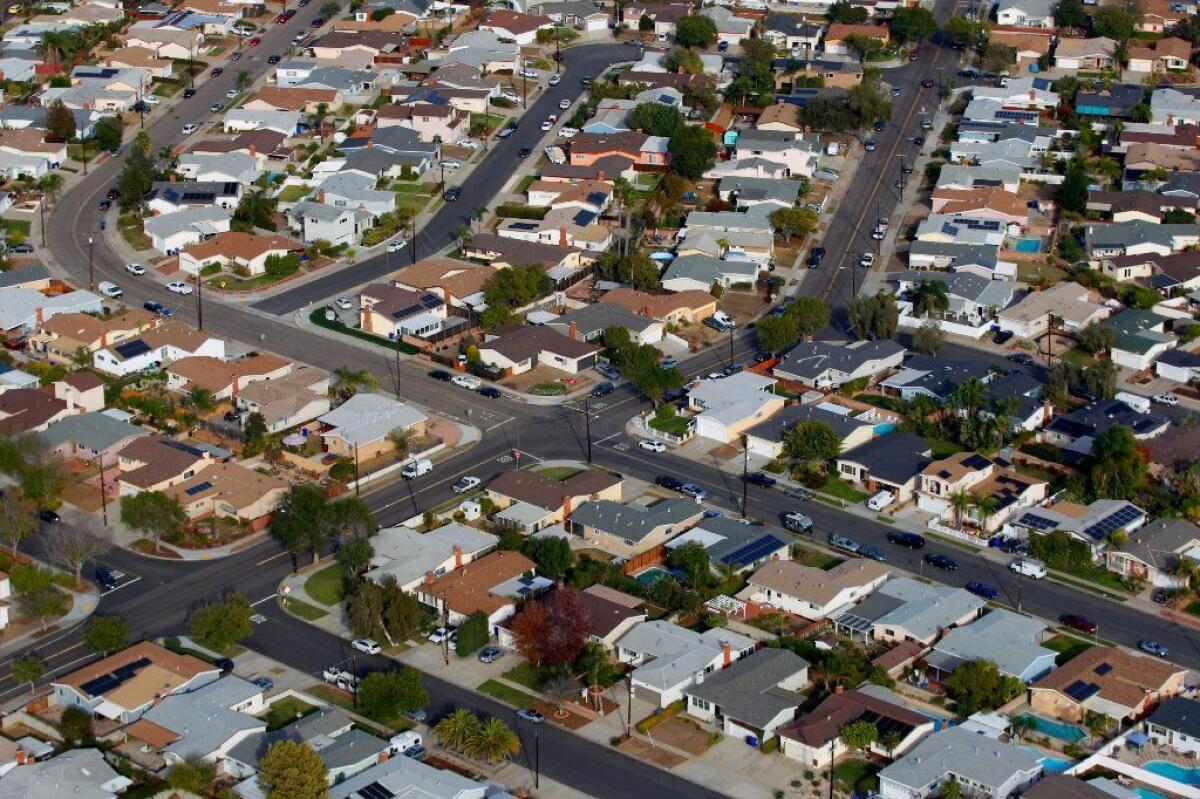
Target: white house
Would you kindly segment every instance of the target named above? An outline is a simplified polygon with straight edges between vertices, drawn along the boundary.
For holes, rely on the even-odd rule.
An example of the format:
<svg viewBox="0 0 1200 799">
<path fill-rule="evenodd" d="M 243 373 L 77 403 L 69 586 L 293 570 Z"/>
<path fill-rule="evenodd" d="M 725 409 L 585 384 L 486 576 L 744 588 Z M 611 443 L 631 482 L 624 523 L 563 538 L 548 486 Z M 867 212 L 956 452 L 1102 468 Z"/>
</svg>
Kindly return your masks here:
<svg viewBox="0 0 1200 799">
<path fill-rule="evenodd" d="M 684 691 L 711 673 L 728 667 L 738 660 L 753 653 L 756 647 L 755 640 L 723 628 L 714 628 L 700 634 L 667 621 L 647 621 L 638 625 L 618 641 L 617 649 L 620 662 L 634 666 L 631 677 L 633 691 L 663 708 L 683 698 Z"/>
<path fill-rule="evenodd" d="M 869 559 L 852 558 L 829 570 L 818 569 L 790 560 L 771 561 L 762 566 L 749 577 L 746 587 L 738 594 L 738 598 L 766 608 L 773 608 L 815 621 L 824 619 L 861 600 L 886 581 L 890 572 L 884 564 Z"/>
</svg>

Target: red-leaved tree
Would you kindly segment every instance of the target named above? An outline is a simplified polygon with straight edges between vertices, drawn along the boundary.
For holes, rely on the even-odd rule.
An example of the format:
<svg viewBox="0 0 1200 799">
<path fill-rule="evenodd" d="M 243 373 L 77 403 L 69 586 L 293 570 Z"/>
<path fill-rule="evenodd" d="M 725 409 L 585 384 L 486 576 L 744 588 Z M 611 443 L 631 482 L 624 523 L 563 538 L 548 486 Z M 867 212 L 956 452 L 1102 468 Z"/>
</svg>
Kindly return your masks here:
<svg viewBox="0 0 1200 799">
<path fill-rule="evenodd" d="M 562 587 L 541 601 L 528 603 L 522 611 L 514 617 L 511 627 L 518 651 L 528 660 L 536 664 L 553 666 L 571 663 L 575 660 L 587 637 L 588 614 L 576 590 Z"/>
</svg>

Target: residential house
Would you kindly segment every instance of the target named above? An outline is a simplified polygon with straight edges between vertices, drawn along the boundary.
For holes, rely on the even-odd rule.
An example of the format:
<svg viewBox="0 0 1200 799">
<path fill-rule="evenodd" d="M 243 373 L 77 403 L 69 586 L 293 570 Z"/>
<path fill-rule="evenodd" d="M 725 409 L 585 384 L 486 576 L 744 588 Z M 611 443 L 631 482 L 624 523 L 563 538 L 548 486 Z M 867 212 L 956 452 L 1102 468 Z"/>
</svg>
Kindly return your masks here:
<svg viewBox="0 0 1200 799">
<path fill-rule="evenodd" d="M 337 707 L 323 707 L 306 716 L 298 716 L 296 720 L 280 728 L 269 732 L 264 730 L 245 737 L 227 751 L 222 761 L 222 770 L 236 778 L 252 778 L 260 771 L 263 758 L 272 745 L 283 741 L 303 742 L 308 745 L 322 761 L 329 784 L 334 785 L 363 772 L 380 762 L 386 761 L 390 753 L 389 742 L 360 728 L 346 712 Z"/>
<path fill-rule="evenodd" d="M 936 674 L 947 677 L 963 663 L 984 660 L 994 663 L 1002 675 L 1018 679 L 1027 685 L 1036 682 L 1055 668 L 1057 651 L 1038 645 L 1047 624 L 1037 619 L 997 607 L 970 624 L 952 630 L 934 644 L 932 650 L 924 659 L 929 668 Z"/>
<path fill-rule="evenodd" d="M 1200 702 L 1194 699 L 1177 696 L 1164 700 L 1144 722 L 1146 736 L 1155 744 L 1168 747 L 1181 755 L 1192 757 L 1200 752 Z"/>
<path fill-rule="evenodd" d="M 855 36 L 875 40 L 886 46 L 890 41 L 889 29 L 883 25 L 831 23 L 825 34 L 823 46 L 824 52 L 828 54 L 848 54 L 853 52 L 846 42 L 847 37 Z"/>
<path fill-rule="evenodd" d="M 144 203 L 152 215 L 169 214 L 185 210 L 217 206 L 232 211 L 239 205 L 243 194 L 243 183 L 236 181 L 223 182 L 173 181 L 155 181 Z"/>
<path fill-rule="evenodd" d="M 477 560 L 495 549 L 498 538 L 494 535 L 453 522 L 420 535 L 408 527 L 400 526 L 381 529 L 372 539 L 374 552 L 364 578 L 381 583 L 393 577 L 402 591 L 412 593 L 432 575 L 436 578 Z"/>
<path fill-rule="evenodd" d="M 135 337 L 129 337 L 122 342 L 95 349 L 92 354 L 92 365 L 101 371 L 118 376 L 125 376 L 153 368 L 161 368 L 183 358 L 191 356 L 207 356 L 221 359 L 225 358 L 225 342 L 206 333 L 184 326 L 181 322 L 171 321 L 142 331 Z"/>
<path fill-rule="evenodd" d="M 395 797 L 429 797 L 433 799 L 507 799 L 511 794 L 497 782 L 473 780 L 454 770 L 437 768 L 418 759 L 409 757 L 380 757 L 380 762 L 355 776 L 331 786 L 328 793 L 329 799 L 371 799 L 382 796 L 382 790 Z M 254 790 L 258 786 L 252 782 Z"/>
<path fill-rule="evenodd" d="M 960 452 L 930 463 L 921 471 L 918 492 L 918 507 L 935 515 L 935 519 L 960 528 L 966 523 L 979 528 L 979 535 L 986 537 L 997 530 L 1022 509 L 1039 504 L 1046 499 L 1048 484 L 1044 481 L 1029 477 L 975 452 Z M 961 508 L 956 505 L 960 496 L 966 504 Z"/>
<path fill-rule="evenodd" d="M 900 325 L 907 327 L 919 327 L 930 318 L 945 332 L 963 335 L 978 339 L 989 330 L 995 314 L 1012 303 L 1014 288 L 1011 281 L 993 280 L 965 271 L 950 273 L 910 271 L 897 274 L 895 278 L 901 298 Z M 946 290 L 948 305 L 945 311 L 917 313 L 914 302 L 917 291 L 923 282 L 942 282 Z"/>
<path fill-rule="evenodd" d="M 179 270 L 198 277 L 202 270 L 212 265 L 241 274 L 256 276 L 265 274 L 268 260 L 272 258 L 282 259 L 291 254 L 299 254 L 303 249 L 302 245 L 293 239 L 272 235 L 256 235 L 238 231 L 221 232 L 202 242 L 183 248 L 179 254 Z"/>
<path fill-rule="evenodd" d="M 176 171 L 183 177 L 193 181 L 215 183 L 231 183 L 243 186 L 248 186 L 256 182 L 262 174 L 261 162 L 255 154 L 233 152 L 223 153 L 189 152 L 179 155 L 176 160 Z"/>
<path fill-rule="evenodd" d="M 763 20 L 763 28 L 762 37 L 778 48 L 790 51 L 799 51 L 801 55 L 811 56 L 817 49 L 824 32 L 823 26 L 810 21 L 806 17 L 790 14 L 768 13 Z"/>
<path fill-rule="evenodd" d="M 42 432 L 50 425 L 78 412 L 69 406 L 67 402 L 44 392 L 37 388 L 13 388 L 0 393 L 0 433 L 8 435 Z"/>
<path fill-rule="evenodd" d="M 301 425 L 329 412 L 330 408 L 328 372 L 306 365 L 298 365 L 286 375 L 271 380 L 251 382 L 240 389 L 235 399 L 237 409 L 245 415 L 260 414 L 269 433 L 277 433 Z"/>
<path fill-rule="evenodd" d="M 814 621 L 820 621 L 840 613 L 848 607 L 867 596 L 886 581 L 890 573 L 889 568 L 880 562 L 862 558 L 851 558 L 826 571 L 790 560 L 774 560 L 764 564 L 748 577 L 746 586 L 736 597 L 765 611 L 777 610 Z"/>
<path fill-rule="evenodd" d="M 1002 26 L 1025 28 L 1051 28 L 1055 27 L 1053 12 L 1055 3 L 1050 0 L 1000 0 L 996 8 L 996 15 L 997 23 Z"/>
<path fill-rule="evenodd" d="M 684 290 L 669 294 L 651 294 L 627 287 L 620 287 L 606 292 L 601 298 L 602 302 L 619 305 L 627 310 L 676 327 L 702 323 L 703 320 L 713 315 L 717 309 L 717 301 L 709 291 L 695 290 Z"/>
<path fill-rule="evenodd" d="M 684 691 L 706 679 L 706 675 L 731 667 L 735 662 L 754 653 L 756 644 L 754 640 L 725 628 L 713 628 L 701 634 L 667 621 L 647 621 L 638 625 L 618 641 L 618 658 L 620 662 L 634 666 L 631 675 L 632 690 L 662 708 L 684 698 Z"/>
<path fill-rule="evenodd" d="M 416 292 L 381 283 L 373 283 L 363 288 L 359 294 L 360 314 L 359 326 L 364 331 L 399 341 L 406 337 L 421 339 L 440 332 L 448 317 L 447 304 L 437 295 L 427 292 Z"/>
<path fill-rule="evenodd" d="M 1200 100 L 1195 91 L 1167 87 L 1154 89 L 1150 98 L 1151 122 L 1158 124 L 1177 125 L 1200 125 Z"/>
<path fill-rule="evenodd" d="M 54 294 L 45 294 L 28 288 L 12 287 L 0 292 L 0 330 L 11 338 L 17 338 L 33 331 L 50 319 L 60 314 L 101 314 L 104 307 L 101 297 L 90 292 L 80 290 Z"/>
<path fill-rule="evenodd" d="M 1128 309 L 1101 322 L 1101 326 L 1114 331 L 1114 342 L 1110 350 L 1110 358 L 1116 365 L 1140 371 L 1149 368 L 1160 355 L 1177 345 L 1178 341 L 1174 335 L 1162 331 L 1170 320 L 1148 310 Z"/>
<path fill-rule="evenodd" d="M 592 263 L 595 256 L 586 253 L 580 248 L 504 237 L 489 233 L 480 233 L 471 237 L 464 247 L 464 257 L 486 262 L 495 268 L 509 268 L 535 263 L 542 265 L 552 279 L 560 279 L 570 276 L 586 265 Z"/>
<path fill-rule="evenodd" d="M 6 773 L 0 781 L 6 795 L 19 799 L 26 797 L 74 796 L 83 799 L 116 799 L 135 783 L 132 779 L 122 775 L 110 765 L 101 750 L 89 748 L 63 750 L 54 756 L 23 764 Z"/>
<path fill-rule="evenodd" d="M 232 520 L 253 530 L 260 530 L 266 525 L 292 484 L 282 479 L 235 463 L 213 463 L 190 478 L 167 488 L 163 493 L 179 502 L 189 520 L 194 521 L 209 518 Z"/>
<path fill-rule="evenodd" d="M 440 63 L 444 65 L 454 65 L 459 64 L 474 68 L 478 71 L 490 73 L 506 70 L 517 70 L 520 59 L 520 47 L 516 42 L 503 39 L 494 32 L 475 30 L 460 34 L 448 45 L 446 54 Z"/>
<path fill-rule="evenodd" d="M 695 525 L 703 517 L 703 510 L 698 503 L 683 498 L 670 498 L 648 506 L 624 505 L 612 500 L 589 501 L 578 506 L 569 516 L 566 525 L 569 532 L 582 538 L 587 544 L 617 557 L 630 558 L 650 551 L 665 544 L 670 539 Z"/>
<path fill-rule="evenodd" d="M 729 667 L 683 690 L 687 714 L 717 727 L 723 734 L 744 739 L 752 737 L 762 744 L 776 737 L 780 729 L 791 722 L 805 697 L 798 692 L 808 685 L 809 662 L 789 650 L 766 648 L 750 656 L 742 658 Z"/>
<path fill-rule="evenodd" d="M 488 333 L 479 347 L 480 362 L 504 371 L 507 376 L 521 374 L 541 364 L 569 374 L 576 374 L 595 365 L 599 344 L 574 339 L 553 328 L 539 325 L 535 326 L 522 326 L 498 335 Z"/>
<path fill-rule="evenodd" d="M 1109 70 L 1116 64 L 1117 42 L 1104 36 L 1087 39 L 1075 39 L 1061 38 L 1057 43 L 1054 56 L 1054 64 L 1057 68 L 1067 70 Z"/>
<path fill-rule="evenodd" d="M 268 86 L 263 86 L 250 98 L 243 103 L 241 107 L 255 111 L 287 111 L 311 114 L 317 113 L 322 104 L 328 109 L 340 108 L 345 102 L 339 91 L 332 89 Z"/>
<path fill-rule="evenodd" d="M 180 211 L 175 213 L 144 218 L 143 223 L 144 232 L 150 238 L 153 248 L 167 254 L 173 254 L 188 246 L 230 229 L 231 212 L 219 206 L 209 206 Z"/>
<path fill-rule="evenodd" d="M 793 537 L 778 527 L 768 524 L 744 524 L 740 521 L 722 517 L 704 518 L 688 531 L 668 541 L 665 546 L 669 552 L 688 544 L 695 544 L 704 548 L 708 555 L 711 566 L 716 569 L 729 568 L 734 574 L 752 570 L 769 561 L 780 561 L 790 558 L 790 543 Z"/>
<path fill-rule="evenodd" d="M 495 273 L 493 269 L 473 262 L 434 256 L 422 259 L 415 264 L 404 268 L 392 276 L 392 283 L 399 288 L 421 293 L 427 292 L 440 297 L 449 306 L 479 310 L 484 303 L 483 289 L 487 282 Z"/>
<path fill-rule="evenodd" d="M 1106 715 L 1118 722 L 1136 721 L 1161 702 L 1183 691 L 1187 670 L 1161 659 L 1136 655 L 1115 647 L 1093 646 L 1065 663 L 1030 687 L 1030 705 L 1033 711 L 1047 717 L 1078 724 L 1082 722 L 1089 711 Z"/>
<path fill-rule="evenodd" d="M 992 28 L 988 35 L 988 43 L 1013 48 L 1016 55 L 1014 74 L 1029 72 L 1031 66 L 1039 63 L 1041 58 L 1048 56 L 1053 42 L 1052 31 L 1031 32 L 1027 30 L 1011 31 Z"/>
<path fill-rule="evenodd" d="M 731 45 L 738 44 L 741 40 L 751 38 L 751 33 L 756 20 L 737 14 L 732 10 L 719 6 L 709 6 L 701 10 L 701 14 L 712 19 L 717 31 L 717 41 Z"/>
<path fill-rule="evenodd" d="M 636 30 L 640 30 L 640 22 L 643 17 L 649 18 L 653 23 L 653 30 L 656 35 L 673 37 L 676 29 L 676 23 L 681 19 L 689 14 L 691 9 L 689 5 L 681 3 L 673 4 L 652 3 L 642 4 L 633 3 L 622 7 L 622 22 L 630 28 Z"/>
<path fill-rule="evenodd" d="M 847 749 L 840 737 L 841 729 L 857 721 L 866 721 L 893 733 L 897 743 L 889 747 L 877 739 L 870 745 L 869 752 L 877 757 L 893 758 L 905 754 L 934 729 L 935 720 L 906 708 L 899 696 L 892 699 L 876 695 L 872 685 L 861 689 L 835 692 L 829 695 L 816 706 L 779 731 L 783 756 L 793 759 L 814 770 L 827 768 L 832 761 L 847 753 Z M 879 693 L 892 694 L 885 689 Z"/>
<path fill-rule="evenodd" d="M 980 799 L 1006 799 L 1033 785 L 1042 775 L 1044 757 L 1041 753 L 998 741 L 958 728 L 946 728 L 925 738 L 909 751 L 879 772 L 879 791 L 881 799 L 909 799 L 936 795 L 950 779 L 967 788 L 971 796 Z"/>
<path fill-rule="evenodd" d="M 120 470 L 118 485 L 121 496 L 133 496 L 146 491 L 161 491 L 190 479 L 213 462 L 209 451 L 193 447 L 165 436 L 160 435 L 136 438 L 117 452 L 117 464 Z"/>
<path fill-rule="evenodd" d="M 1140 219 L 1129 222 L 1085 225 L 1085 247 L 1092 258 L 1108 258 L 1113 256 L 1154 254 L 1164 256 L 1200 244 L 1200 234 L 1195 225 L 1151 223 Z"/>
<path fill-rule="evenodd" d="M 142 717 L 122 731 L 128 738 L 141 741 L 161 756 L 169 767 L 191 760 L 199 760 L 224 766 L 230 751 L 247 738 L 266 732 L 266 721 L 253 715 L 263 709 L 262 688 L 230 673 L 193 691 L 172 693 L 150 707 Z M 195 723 L 202 718 L 203 724 Z"/>
<path fill-rule="evenodd" d="M 1137 21 L 1136 29 L 1142 33 L 1161 34 L 1172 29 L 1187 17 L 1181 5 L 1163 0 L 1148 0 Z"/>
<path fill-rule="evenodd" d="M 977 619 L 987 602 L 964 589 L 922 582 L 914 578 L 898 577 L 887 581 L 862 601 L 831 617 L 835 628 L 843 634 L 862 641 L 912 642 L 929 646 L 949 629 L 967 624 Z"/>
<path fill-rule="evenodd" d="M 853 409 L 831 402 L 789 404 L 768 419 L 744 431 L 745 445 L 751 453 L 774 459 L 783 457 L 787 435 L 797 424 L 815 422 L 828 426 L 839 437 L 842 451 L 857 447 L 875 437 L 877 425 L 882 430 L 895 423 L 880 421 L 890 417 L 882 415 L 873 409 L 855 414 Z"/>
<path fill-rule="evenodd" d="M 885 489 L 892 492 L 900 505 L 907 503 L 913 496 L 918 486 L 920 474 L 931 462 L 931 447 L 924 439 L 911 433 L 889 433 L 841 454 L 836 461 L 838 477 L 857 484 L 872 493 Z"/>
<path fill-rule="evenodd" d="M 426 415 L 412 406 L 376 393 L 358 393 L 331 411 L 318 418 L 323 451 L 343 457 L 354 458 L 356 462 L 365 462 L 395 449 L 395 445 L 388 436 L 395 431 L 402 430 L 420 438 L 425 432 Z"/>
<path fill-rule="evenodd" d="M 932 207 L 936 213 L 941 213 L 959 220 L 973 220 L 985 222 L 998 222 L 1007 226 L 1015 225 L 1022 229 L 1028 224 L 1028 207 L 1016 196 L 999 186 L 995 187 L 965 190 L 951 189 L 936 189 L 932 197 Z"/>
<path fill-rule="evenodd" d="M 199 30 L 184 30 L 161 25 L 161 21 L 143 20 L 133 24 L 124 35 L 124 43 L 126 47 L 139 47 L 153 51 L 160 59 L 185 60 L 195 57 L 203 37 Z"/>
<path fill-rule="evenodd" d="M 74 363 L 74 357 L 81 349 L 90 353 L 100 348 L 116 344 L 139 335 L 145 330 L 158 325 L 161 319 L 140 308 L 132 308 L 104 319 L 90 313 L 63 313 L 47 318 L 29 338 L 31 350 L 51 363 L 64 366 Z M 5 286 L 5 291 L 13 290 Z"/>
<path fill-rule="evenodd" d="M 846 383 L 866 379 L 869 383 L 886 371 L 900 367 L 906 354 L 905 348 L 894 341 L 885 339 L 848 342 L 801 342 L 787 352 L 771 371 L 775 377 L 819 389 L 838 389 Z"/>
<path fill-rule="evenodd" d="M 601 31 L 605 30 L 612 17 L 585 0 L 552 0 L 548 2 L 534 2 L 529 4 L 528 11 L 533 14 L 546 15 L 554 22 L 585 32 Z"/>
<path fill-rule="evenodd" d="M 294 111 L 252 110 L 238 108 L 226 111 L 222 118 L 223 131 L 227 133 L 235 133 L 260 130 L 273 131 L 289 136 L 295 135 L 300 130 L 300 114 Z"/>
<path fill-rule="evenodd" d="M 721 380 L 701 380 L 688 391 L 689 408 L 695 412 L 695 428 L 697 435 L 728 443 L 736 441 L 743 432 L 765 421 L 783 408 L 786 401 L 784 397 L 774 393 L 775 379 L 749 371 L 744 371 Z"/>
<path fill-rule="evenodd" d="M 1200 376 L 1200 354 L 1177 348 L 1167 350 L 1158 357 L 1154 364 L 1156 376 L 1177 382 L 1187 384 Z"/>
<path fill-rule="evenodd" d="M 727 290 L 735 286 L 752 286 L 757 280 L 760 269 L 759 264 L 748 260 L 725 260 L 696 250 L 699 246 L 692 236 L 680 247 L 692 249 L 691 253 L 681 254 L 673 260 L 662 275 L 662 287 L 671 292 L 709 292 L 716 284 Z M 718 240 L 723 237 L 719 234 L 710 234 L 713 253 L 721 249 Z"/>
<path fill-rule="evenodd" d="M 647 621 L 647 612 L 642 601 L 635 597 L 629 597 L 636 603 L 632 605 L 612 599 L 588 589 L 576 593 L 586 615 L 586 632 L 588 641 L 601 644 L 607 652 L 614 652 L 617 641 L 635 626 Z"/>
<path fill-rule="evenodd" d="M 1149 73 L 1186 70 L 1190 61 L 1192 49 L 1190 43 L 1177 37 L 1166 37 L 1153 42 L 1148 47 L 1130 47 L 1128 54 L 1128 69 L 1133 72 Z"/>
<path fill-rule="evenodd" d="M 664 166 L 668 164 L 669 156 L 666 146 L 666 137 L 650 136 L 634 130 L 622 133 L 610 134 L 579 134 L 571 142 L 569 164 L 575 166 L 589 166 L 604 158 L 616 155 L 626 157 L 636 164 L 654 166 Z"/>
<path fill-rule="evenodd" d="M 553 582 L 543 577 L 526 575 L 535 572 L 535 563 L 520 553 L 512 551 L 497 551 L 462 566 L 442 576 L 428 579 L 415 590 L 417 599 L 451 624 L 460 624 L 477 611 L 486 615 L 493 632 L 499 624 L 515 614 L 517 602 L 535 598 L 552 586 Z"/>
<path fill-rule="evenodd" d="M 290 228 L 299 234 L 306 245 L 321 240 L 327 241 L 334 245 L 344 244 L 357 245 L 360 241 L 363 232 L 374 226 L 375 217 L 367 211 L 348 207 L 338 207 L 308 200 L 301 200 L 288 214 Z"/>
<path fill-rule="evenodd" d="M 1055 328 L 1070 332 L 1077 332 L 1108 317 L 1112 310 L 1098 300 L 1090 289 L 1079 284 L 1070 282 L 1061 282 L 1040 291 L 1032 291 L 1015 304 L 998 312 L 996 319 L 1000 329 L 1009 331 L 1019 338 L 1037 340 L 1048 332 L 1050 315 L 1054 314 Z"/>
<path fill-rule="evenodd" d="M 1177 209 L 1194 211 L 1198 205 L 1194 198 L 1182 197 L 1139 189 L 1129 191 L 1089 192 L 1087 209 L 1107 213 L 1114 222 L 1127 222 L 1139 220 L 1156 224 L 1162 223 L 1168 212 Z M 1118 258 L 1139 256 L 1117 256 Z"/>
<path fill-rule="evenodd" d="M 797 181 L 791 180 L 778 181 L 766 178 L 734 176 L 721 178 L 718 188 L 718 193 L 721 199 L 739 209 L 758 214 L 769 214 L 775 210 L 782 208 L 792 208 L 799 201 L 801 184 Z"/>
<path fill-rule="evenodd" d="M 490 32 L 523 46 L 535 44 L 537 32 L 541 30 L 551 30 L 555 27 L 550 17 L 529 15 L 501 8 L 490 12 L 485 20 L 478 25 L 478 30 Z"/>
<path fill-rule="evenodd" d="M 98 460 L 107 467 L 116 461 L 117 453 L 136 438 L 151 435 L 144 427 L 133 425 L 104 411 L 95 411 L 67 416 L 46 427 L 40 434 L 48 449 L 64 459 L 74 458 L 94 462 Z"/>
<path fill-rule="evenodd" d="M 614 303 L 600 302 L 569 311 L 546 325 L 575 340 L 592 341 L 600 338 L 608 328 L 619 327 L 628 330 L 634 343 L 641 344 L 653 344 L 662 341 L 666 329 L 662 322 L 633 313 Z"/>
<path fill-rule="evenodd" d="M 1095 438 L 1114 426 L 1120 425 L 1130 428 L 1137 439 L 1144 440 L 1155 437 L 1166 431 L 1170 421 L 1162 417 L 1138 412 L 1119 399 L 1096 401 L 1055 418 L 1046 428 L 1043 440 L 1079 454 L 1089 454 Z"/>
<path fill-rule="evenodd" d="M 412 103 L 414 104 L 391 104 L 380 109 L 376 116 L 376 123 L 379 128 L 398 126 L 408 128 L 416 132 L 422 142 L 439 142 L 443 144 L 455 144 L 468 136 L 468 116 L 451 104 Z"/>
<path fill-rule="evenodd" d="M 1176 575 L 1175 571 L 1182 558 L 1196 559 L 1200 552 L 1200 528 L 1194 522 L 1184 519 L 1159 519 L 1145 524 L 1123 542 L 1114 541 L 1104 553 L 1105 563 L 1108 570 L 1128 579 L 1143 580 L 1155 587 L 1174 588 L 1186 584 L 1186 579 Z"/>
<path fill-rule="evenodd" d="M 1135 505 L 1124 500 L 1100 498 L 1085 506 L 1067 501 L 1059 501 L 1023 512 L 1010 521 L 1010 529 L 1022 534 L 1046 534 L 1057 531 L 1063 531 L 1087 543 L 1096 551 L 1107 544 L 1109 538 L 1115 531 L 1128 536 L 1144 525 L 1147 519 L 1145 512 Z"/>
<path fill-rule="evenodd" d="M 940 404 L 946 403 L 958 385 L 972 379 L 987 384 L 996 378 L 989 365 L 974 361 L 955 361 L 943 357 L 937 358 L 917 353 L 909 358 L 907 363 L 899 371 L 879 382 L 880 387 L 894 392 L 904 400 L 909 401 L 918 396 L 926 396 Z"/>
<path fill-rule="evenodd" d="M 816 163 L 819 155 L 812 140 L 798 139 L 792 131 L 777 131 L 759 128 L 740 132 L 735 143 L 736 159 L 739 163 L 761 161 L 779 164 L 785 167 L 785 176 L 811 177 L 816 167 Z M 717 164 L 705 177 L 716 177 L 728 170 Z M 691 225 L 691 216 L 705 212 L 693 212 L 688 218 Z"/>
<path fill-rule="evenodd" d="M 486 495 L 500 511 L 496 520 L 516 525 L 522 532 L 533 533 L 552 525 L 563 523 L 582 503 L 603 500 L 618 504 L 622 497 L 622 480 L 609 472 L 587 469 L 560 480 L 529 470 L 505 472 L 499 475 L 486 486 Z"/>
</svg>

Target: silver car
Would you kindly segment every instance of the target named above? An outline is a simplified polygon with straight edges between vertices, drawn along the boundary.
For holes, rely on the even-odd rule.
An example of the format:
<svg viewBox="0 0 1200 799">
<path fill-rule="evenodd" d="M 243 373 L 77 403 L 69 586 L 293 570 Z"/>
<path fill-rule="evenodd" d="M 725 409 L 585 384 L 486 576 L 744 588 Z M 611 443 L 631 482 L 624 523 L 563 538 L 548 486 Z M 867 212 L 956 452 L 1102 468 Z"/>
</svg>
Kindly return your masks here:
<svg viewBox="0 0 1200 799">
<path fill-rule="evenodd" d="M 858 553 L 860 549 L 860 544 L 853 539 L 845 536 L 831 534 L 829 537 L 829 542 L 832 547 L 852 553 Z"/>
</svg>

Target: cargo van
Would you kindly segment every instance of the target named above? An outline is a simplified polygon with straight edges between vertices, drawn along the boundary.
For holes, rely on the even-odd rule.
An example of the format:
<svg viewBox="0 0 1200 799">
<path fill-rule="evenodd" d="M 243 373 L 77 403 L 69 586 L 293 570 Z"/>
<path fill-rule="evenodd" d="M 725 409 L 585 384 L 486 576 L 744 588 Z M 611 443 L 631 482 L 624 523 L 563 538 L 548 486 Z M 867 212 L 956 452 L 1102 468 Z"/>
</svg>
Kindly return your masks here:
<svg viewBox="0 0 1200 799">
<path fill-rule="evenodd" d="M 409 750 L 415 747 L 423 745 L 423 740 L 421 734 L 417 732 L 409 730 L 398 734 L 392 737 L 389 742 L 389 748 L 392 755 L 399 754 Z"/>
<path fill-rule="evenodd" d="M 1040 561 L 1030 558 L 1020 558 L 1012 562 L 1009 567 L 1011 571 L 1035 579 L 1042 579 L 1046 577 L 1047 571 L 1045 565 Z"/>
<path fill-rule="evenodd" d="M 432 471 L 433 465 L 429 459 L 425 458 L 421 458 L 411 462 L 405 466 L 400 475 L 405 479 L 414 479 L 424 475 Z"/>
<path fill-rule="evenodd" d="M 1136 412 L 1143 414 L 1148 414 L 1151 410 L 1151 402 L 1150 398 L 1122 391 L 1115 394 L 1114 399 L 1123 402 Z"/>
<path fill-rule="evenodd" d="M 123 296 L 123 291 L 114 283 L 107 281 L 102 281 L 96 286 L 100 293 L 110 298 L 119 298 Z"/>
<path fill-rule="evenodd" d="M 895 501 L 896 497 L 891 491 L 883 490 L 877 493 L 870 498 L 867 503 L 867 507 L 871 510 L 876 512 L 881 511 L 890 505 Z"/>
</svg>

